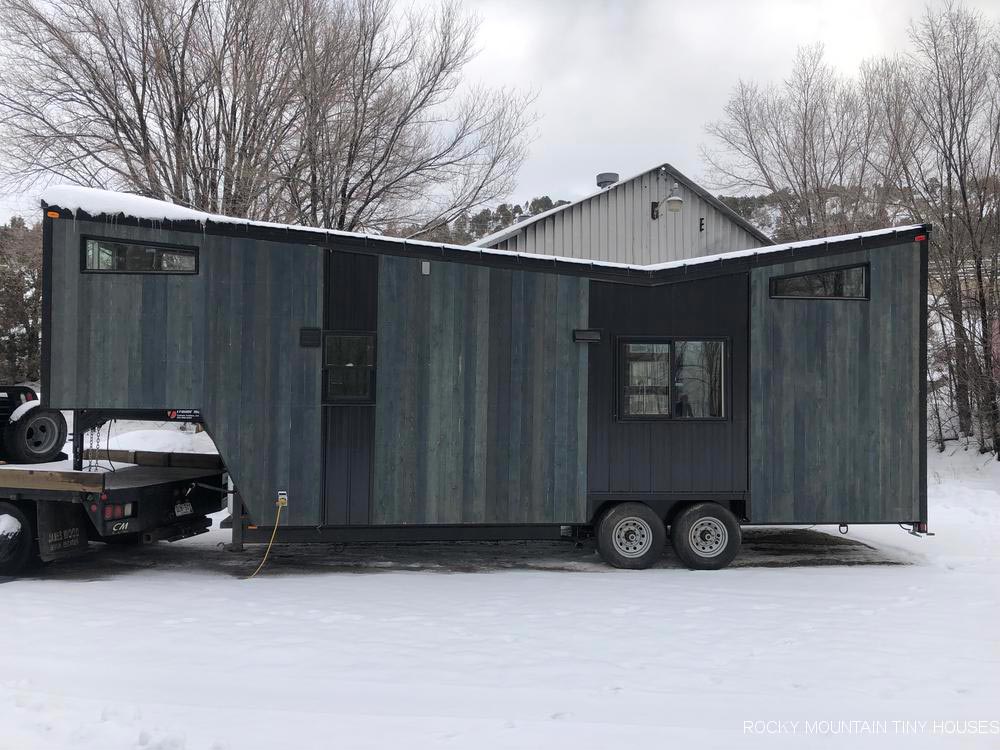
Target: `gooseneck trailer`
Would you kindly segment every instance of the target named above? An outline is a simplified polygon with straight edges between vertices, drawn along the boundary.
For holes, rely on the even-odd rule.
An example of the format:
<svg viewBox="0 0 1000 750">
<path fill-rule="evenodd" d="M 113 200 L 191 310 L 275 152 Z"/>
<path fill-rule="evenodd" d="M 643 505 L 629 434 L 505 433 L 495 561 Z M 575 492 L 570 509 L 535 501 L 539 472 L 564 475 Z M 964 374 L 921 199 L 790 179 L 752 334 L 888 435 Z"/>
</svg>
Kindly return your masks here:
<svg viewBox="0 0 1000 750">
<path fill-rule="evenodd" d="M 150 199 L 79 188 L 51 188 L 44 197 L 43 397 L 47 408 L 88 411 L 92 425 L 124 413 L 134 417 L 171 410 L 205 424 L 235 489 L 234 544 L 268 541 L 275 529 L 278 493 L 288 496 L 274 538 L 286 542 L 596 537 L 598 551 L 613 566 L 645 568 L 658 558 L 668 537 L 682 560 L 693 568 L 721 568 L 734 558 L 743 525 L 892 523 L 926 531 L 925 354 L 928 226 L 910 226 L 644 266 L 580 260 L 263 223 L 206 214 Z"/>
</svg>

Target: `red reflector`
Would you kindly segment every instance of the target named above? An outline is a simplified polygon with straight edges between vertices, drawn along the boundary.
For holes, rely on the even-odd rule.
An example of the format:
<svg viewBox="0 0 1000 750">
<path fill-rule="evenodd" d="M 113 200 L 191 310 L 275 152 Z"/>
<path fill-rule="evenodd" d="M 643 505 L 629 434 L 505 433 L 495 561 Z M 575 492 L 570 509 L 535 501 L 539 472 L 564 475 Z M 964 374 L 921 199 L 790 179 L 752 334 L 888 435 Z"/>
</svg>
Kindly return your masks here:
<svg viewBox="0 0 1000 750">
<path fill-rule="evenodd" d="M 114 513 L 114 519 L 120 519 L 124 517 L 124 509 L 122 505 L 113 505 Z"/>
<path fill-rule="evenodd" d="M 106 502 L 108 500 L 108 496 L 106 492 L 102 492 L 100 496 L 100 498 L 102 502 Z"/>
<path fill-rule="evenodd" d="M 923 235 L 917 235 L 914 239 L 914 241 L 918 242 L 922 242 L 927 240 L 927 235 L 925 234 L 921 234 Z"/>
<path fill-rule="evenodd" d="M 103 512 L 103 517 L 105 520 L 109 520 L 112 518 L 113 510 L 113 506 L 108 505 L 104 507 Z"/>
<path fill-rule="evenodd" d="M 28 392 L 26 395 L 26 399 L 27 401 L 31 401 L 35 400 L 35 394 L 32 392 Z"/>
<path fill-rule="evenodd" d="M 93 503 L 90 505 L 90 509 L 92 513 L 96 513 L 98 509 L 97 503 Z"/>
</svg>

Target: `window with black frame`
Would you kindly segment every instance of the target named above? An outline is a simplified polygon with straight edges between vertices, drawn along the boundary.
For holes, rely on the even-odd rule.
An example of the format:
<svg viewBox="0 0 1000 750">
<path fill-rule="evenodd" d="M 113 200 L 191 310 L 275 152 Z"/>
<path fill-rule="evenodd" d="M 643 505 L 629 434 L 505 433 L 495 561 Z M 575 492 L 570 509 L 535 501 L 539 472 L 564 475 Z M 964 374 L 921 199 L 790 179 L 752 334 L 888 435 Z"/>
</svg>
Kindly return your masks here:
<svg viewBox="0 0 1000 750">
<path fill-rule="evenodd" d="M 665 417 L 670 415 L 670 344 L 666 342 L 625 342 L 622 349 L 624 372 L 622 415 L 626 418 Z"/>
<path fill-rule="evenodd" d="M 672 417 L 677 418 L 690 418 L 699 419 L 720 418 L 724 417 L 723 396 L 723 371 L 724 347 L 721 341 L 678 340 L 674 342 Z"/>
<path fill-rule="evenodd" d="M 119 273 L 180 274 L 195 274 L 198 270 L 198 247 L 141 243 L 115 239 L 97 238 L 83 238 L 83 270 L 88 272 Z"/>
<path fill-rule="evenodd" d="M 775 298 L 838 299 L 860 300 L 868 298 L 867 264 L 846 267 L 826 269 L 770 278 L 770 297 Z"/>
<path fill-rule="evenodd" d="M 323 351 L 323 403 L 370 403 L 374 401 L 375 351 L 375 335 L 368 333 L 337 333 L 333 332 L 324 334 Z"/>
<path fill-rule="evenodd" d="M 724 370 L 725 348 L 723 341 L 715 340 L 667 340 L 622 341 L 620 351 L 621 395 L 620 412 L 621 419 L 720 419 L 725 417 L 724 396 Z"/>
</svg>

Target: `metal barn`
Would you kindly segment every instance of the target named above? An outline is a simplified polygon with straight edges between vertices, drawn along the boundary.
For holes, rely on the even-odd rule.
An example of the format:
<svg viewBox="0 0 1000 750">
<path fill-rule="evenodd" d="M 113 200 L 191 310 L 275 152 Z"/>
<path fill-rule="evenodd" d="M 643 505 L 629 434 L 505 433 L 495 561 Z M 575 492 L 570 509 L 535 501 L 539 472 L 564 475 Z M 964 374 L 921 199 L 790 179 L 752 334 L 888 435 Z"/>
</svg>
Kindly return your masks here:
<svg viewBox="0 0 1000 750">
<path fill-rule="evenodd" d="M 917 226 L 642 265 L 534 255 L 501 249 L 460 247 L 229 219 L 146 199 L 78 188 L 52 188 L 45 194 L 43 394 L 49 407 L 77 410 L 77 429 L 122 416 L 161 415 L 165 409 L 205 424 L 246 509 L 234 519 L 235 541 L 266 541 L 274 525 L 276 495 L 286 491 L 289 502 L 276 538 L 287 541 L 576 537 L 594 534 L 604 558 L 622 567 L 645 567 L 659 554 L 667 534 L 691 567 L 722 567 L 737 553 L 740 524 L 905 523 L 922 530 L 927 519 L 924 399 L 927 229 Z"/>
<path fill-rule="evenodd" d="M 591 195 L 532 217 L 480 240 L 475 246 L 552 256 L 645 265 L 771 245 L 772 240 L 670 164 L 662 164 L 630 178 L 619 179 L 616 173 L 603 173 L 596 176 L 599 190 Z"/>
</svg>

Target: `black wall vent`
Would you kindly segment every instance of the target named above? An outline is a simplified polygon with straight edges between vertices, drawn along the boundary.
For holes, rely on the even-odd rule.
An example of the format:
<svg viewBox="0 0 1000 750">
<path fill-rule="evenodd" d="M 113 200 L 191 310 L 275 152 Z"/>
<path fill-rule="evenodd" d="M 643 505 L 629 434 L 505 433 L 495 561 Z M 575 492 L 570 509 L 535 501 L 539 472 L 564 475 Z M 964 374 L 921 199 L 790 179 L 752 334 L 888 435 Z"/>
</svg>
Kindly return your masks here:
<svg viewBox="0 0 1000 750">
<path fill-rule="evenodd" d="M 573 333 L 573 341 L 580 343 L 599 343 L 601 340 L 601 330 L 597 329 L 575 329 Z"/>
</svg>

